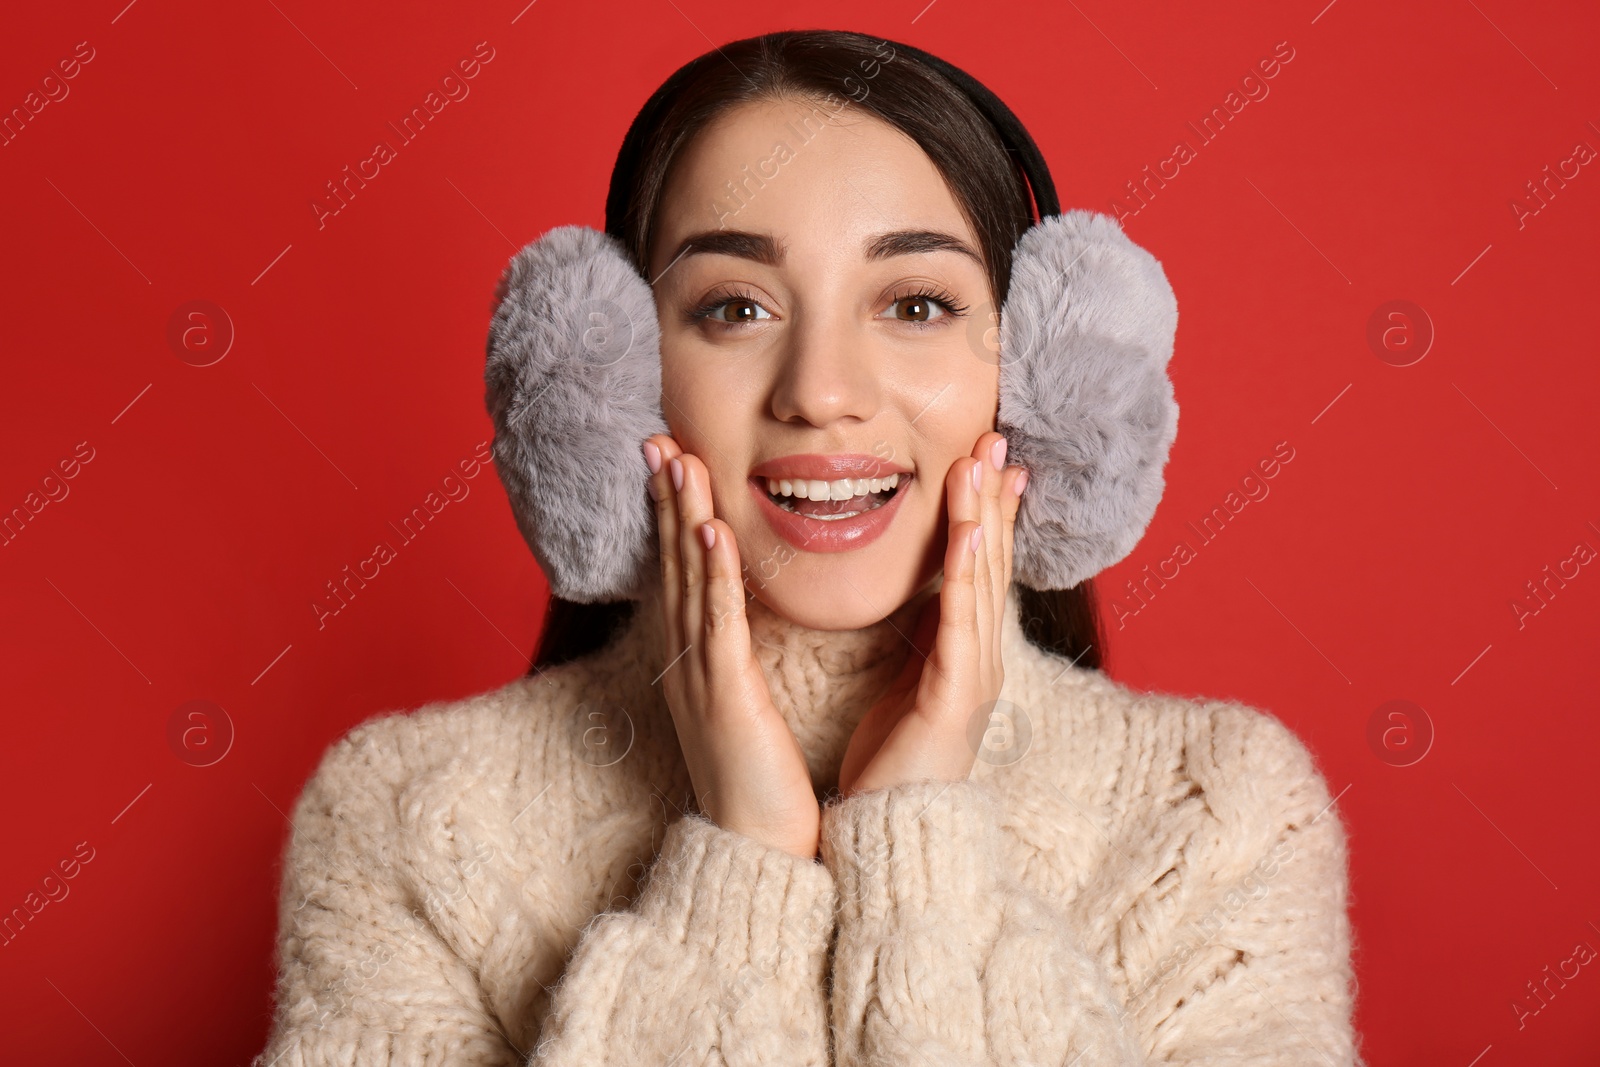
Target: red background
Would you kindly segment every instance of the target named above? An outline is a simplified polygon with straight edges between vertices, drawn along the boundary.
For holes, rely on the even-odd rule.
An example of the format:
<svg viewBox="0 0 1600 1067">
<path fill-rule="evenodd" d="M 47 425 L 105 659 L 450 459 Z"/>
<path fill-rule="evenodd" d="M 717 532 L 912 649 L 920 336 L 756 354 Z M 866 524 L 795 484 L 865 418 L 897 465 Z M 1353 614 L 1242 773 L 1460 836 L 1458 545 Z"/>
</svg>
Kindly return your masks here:
<svg viewBox="0 0 1600 1067">
<path fill-rule="evenodd" d="M 922 46 L 970 70 L 1016 108 L 1049 159 L 1065 206 L 1103 210 L 1283 41 L 1295 58 L 1125 226 L 1163 262 L 1182 308 L 1172 371 L 1182 412 L 1165 498 L 1144 542 L 1101 580 L 1108 602 L 1284 440 L 1295 450 L 1269 487 L 1120 629 L 1110 624 L 1112 674 L 1140 687 L 1242 700 L 1281 716 L 1317 753 L 1351 833 L 1361 1028 L 1372 1063 L 1591 1064 L 1600 1039 L 1600 966 L 1592 962 L 1520 1027 L 1513 1004 L 1582 942 L 1600 949 L 1592 651 L 1600 641 L 1600 565 L 1589 563 L 1520 625 L 1512 600 L 1582 543 L 1600 550 L 1594 421 L 1600 161 L 1587 164 L 1521 225 L 1511 204 L 1580 142 L 1600 149 L 1594 8 L 1491 0 L 1396 6 L 1351 0 L 1149 8 L 1091 0 L 1069 5 L 790 4 L 771 11 L 692 0 L 609 7 L 519 0 L 450 10 L 415 4 L 109 2 L 14 12 L 0 41 L 0 109 L 16 107 L 83 40 L 95 56 L 0 154 L 5 211 L 0 511 L 20 506 L 83 441 L 94 456 L 0 552 L 6 709 L 0 804 L 8 823 L 0 911 L 17 907 L 83 841 L 94 856 L 0 954 L 7 1059 L 17 1062 L 245 1065 L 267 1037 L 284 816 L 327 744 L 369 715 L 493 689 L 526 670 L 547 590 L 489 466 L 322 629 L 312 604 L 484 442 L 483 349 L 494 281 L 516 248 L 563 222 L 602 226 L 605 184 L 623 131 L 650 91 L 683 61 L 733 37 L 806 26 L 861 29 Z M 310 203 L 483 40 L 495 51 L 469 88 L 320 230 Z M 1419 363 L 1393 367 L 1368 346 L 1368 318 L 1396 298 L 1420 305 L 1437 335 Z M 236 333 L 224 359 L 200 368 L 167 338 L 174 311 L 192 299 L 220 305 Z M 168 724 L 194 699 L 217 704 L 235 732 L 224 759 L 203 768 L 180 760 Z M 1392 698 L 1419 704 L 1435 735 L 1422 760 L 1399 767 L 1419 727 L 1369 743 L 1373 715 Z"/>
</svg>

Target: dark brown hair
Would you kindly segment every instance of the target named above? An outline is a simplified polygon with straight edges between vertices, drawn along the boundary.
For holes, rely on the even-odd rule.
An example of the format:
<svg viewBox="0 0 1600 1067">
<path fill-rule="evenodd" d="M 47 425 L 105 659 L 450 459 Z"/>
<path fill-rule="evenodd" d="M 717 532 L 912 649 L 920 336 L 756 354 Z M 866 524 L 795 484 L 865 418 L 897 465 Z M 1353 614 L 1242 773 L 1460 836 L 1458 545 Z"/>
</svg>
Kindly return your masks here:
<svg viewBox="0 0 1600 1067">
<path fill-rule="evenodd" d="M 818 100 L 837 110 L 845 101 L 896 127 L 923 148 L 940 172 L 980 241 L 995 307 L 1004 305 L 1016 242 L 1034 219 L 1026 178 L 987 119 L 950 80 L 900 46 L 866 35 L 845 31 L 806 30 L 778 32 L 724 44 L 680 67 L 648 100 L 631 125 L 617 157 L 606 204 L 606 226 L 646 278 L 655 218 L 671 163 L 696 134 L 725 111 L 745 103 L 782 97 Z M 1066 590 L 1038 591 L 1018 585 L 1022 627 L 1030 643 L 1088 669 L 1103 670 L 1104 655 L 1092 578 Z M 634 601 L 582 604 L 551 596 L 531 673 L 603 648 L 633 614 Z"/>
</svg>

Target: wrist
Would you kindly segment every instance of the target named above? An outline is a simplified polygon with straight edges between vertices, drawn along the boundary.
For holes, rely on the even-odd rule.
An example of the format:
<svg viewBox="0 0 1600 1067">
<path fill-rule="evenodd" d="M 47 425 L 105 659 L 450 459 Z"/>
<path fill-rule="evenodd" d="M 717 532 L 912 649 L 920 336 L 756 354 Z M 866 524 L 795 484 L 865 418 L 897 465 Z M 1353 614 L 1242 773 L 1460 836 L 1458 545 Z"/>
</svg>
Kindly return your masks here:
<svg viewBox="0 0 1600 1067">
<path fill-rule="evenodd" d="M 737 818 L 725 822 L 713 820 L 718 826 L 800 860 L 816 861 L 821 853 L 820 808 L 816 825 L 798 832 L 774 830 L 762 825 L 744 824 Z"/>
</svg>

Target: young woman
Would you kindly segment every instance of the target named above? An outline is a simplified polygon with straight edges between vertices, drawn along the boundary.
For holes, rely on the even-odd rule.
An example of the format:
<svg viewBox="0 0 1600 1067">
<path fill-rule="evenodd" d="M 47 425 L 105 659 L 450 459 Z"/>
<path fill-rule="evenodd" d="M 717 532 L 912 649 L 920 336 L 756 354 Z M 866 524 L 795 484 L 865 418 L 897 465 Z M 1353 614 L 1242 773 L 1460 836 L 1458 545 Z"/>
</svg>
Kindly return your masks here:
<svg viewBox="0 0 1600 1067">
<path fill-rule="evenodd" d="M 996 422 L 1001 362 L 984 317 L 1006 297 L 1015 245 L 1031 221 L 1027 184 L 969 98 L 912 52 L 852 33 L 793 31 L 726 44 L 680 70 L 643 142 L 619 157 L 607 223 L 651 288 L 658 313 L 663 433 L 642 442 L 638 488 L 655 502 L 660 580 L 634 603 L 553 602 L 533 673 L 490 694 L 369 720 L 331 747 L 298 801 L 283 879 L 276 1025 L 258 1064 L 933 1065 L 1356 1064 L 1345 835 L 1325 782 L 1304 745 L 1272 715 L 1233 703 L 1133 692 L 1103 675 L 1090 584 L 1042 594 L 1012 582 L 1013 530 L 1030 472 L 1010 463 Z"/>
</svg>

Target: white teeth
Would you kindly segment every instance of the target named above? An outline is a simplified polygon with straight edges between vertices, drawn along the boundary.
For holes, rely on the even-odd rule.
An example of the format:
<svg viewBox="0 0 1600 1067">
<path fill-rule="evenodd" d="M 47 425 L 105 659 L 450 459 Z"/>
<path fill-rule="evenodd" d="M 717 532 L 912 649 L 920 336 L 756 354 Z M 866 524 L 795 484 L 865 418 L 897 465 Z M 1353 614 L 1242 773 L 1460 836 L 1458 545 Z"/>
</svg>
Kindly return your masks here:
<svg viewBox="0 0 1600 1067">
<path fill-rule="evenodd" d="M 898 486 L 899 474 L 892 474 L 886 477 L 866 479 L 862 478 L 832 480 L 834 481 L 767 478 L 768 491 L 775 496 L 790 496 L 801 499 L 824 500 L 845 500 L 858 496 L 890 490 Z"/>
</svg>

